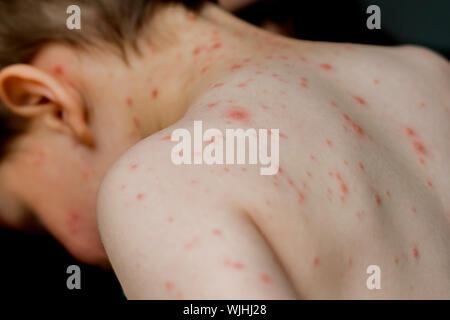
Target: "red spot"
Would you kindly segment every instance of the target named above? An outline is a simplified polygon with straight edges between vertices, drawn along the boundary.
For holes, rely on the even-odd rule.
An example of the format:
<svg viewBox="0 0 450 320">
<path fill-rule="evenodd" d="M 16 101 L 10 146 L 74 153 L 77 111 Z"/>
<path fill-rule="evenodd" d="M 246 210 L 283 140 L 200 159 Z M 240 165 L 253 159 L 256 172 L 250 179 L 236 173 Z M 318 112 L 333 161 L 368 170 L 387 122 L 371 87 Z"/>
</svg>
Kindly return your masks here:
<svg viewBox="0 0 450 320">
<path fill-rule="evenodd" d="M 214 229 L 213 232 L 213 234 L 217 236 L 221 236 L 222 235 L 222 231 L 218 229 Z"/>
<path fill-rule="evenodd" d="M 269 275 L 265 274 L 261 274 L 260 277 L 260 279 L 263 283 L 268 284 L 271 282 L 271 279 Z"/>
<path fill-rule="evenodd" d="M 360 104 L 365 106 L 367 105 L 366 101 L 362 98 L 357 96 L 353 96 L 354 99 Z"/>
<path fill-rule="evenodd" d="M 88 182 L 91 176 L 92 173 L 92 175 L 95 173 L 88 170 L 85 171 L 83 171 L 82 174 L 82 179 L 86 182 Z"/>
<path fill-rule="evenodd" d="M 303 62 L 307 62 L 308 60 L 304 57 L 300 57 L 299 60 Z"/>
<path fill-rule="evenodd" d="M 336 102 L 332 101 L 331 100 L 331 104 L 333 107 L 337 107 L 337 106 Z"/>
<path fill-rule="evenodd" d="M 433 187 L 433 185 L 431 181 L 429 180 L 428 179 L 427 184 L 429 187 Z"/>
<path fill-rule="evenodd" d="M 419 104 L 419 107 L 424 108 L 426 107 L 426 104 L 422 102 L 422 103 Z"/>
<path fill-rule="evenodd" d="M 141 193 L 136 196 L 137 200 L 139 200 L 139 201 L 143 199 L 145 195 Z"/>
<path fill-rule="evenodd" d="M 79 226 L 80 214 L 78 211 L 74 210 L 73 210 L 69 212 L 67 218 L 67 223 L 69 230 L 70 233 L 75 235 L 76 234 L 79 232 Z"/>
<path fill-rule="evenodd" d="M 235 269 L 240 270 L 244 268 L 245 267 L 242 263 L 238 262 L 233 262 L 228 259 L 227 258 L 224 262 L 224 265 L 229 266 L 230 266 Z"/>
<path fill-rule="evenodd" d="M 134 117 L 133 120 L 134 124 L 137 129 L 140 129 L 141 126 L 140 121 L 137 117 Z"/>
<path fill-rule="evenodd" d="M 237 262 L 233 264 L 233 268 L 239 270 L 243 269 L 244 267 L 245 266 L 241 263 Z"/>
<path fill-rule="evenodd" d="M 152 92 L 152 96 L 155 100 L 157 98 L 159 94 L 159 90 L 158 89 L 154 89 Z"/>
<path fill-rule="evenodd" d="M 315 257 L 313 262 L 315 267 L 317 267 L 319 265 L 320 261 L 321 260 L 317 257 Z"/>
<path fill-rule="evenodd" d="M 299 203 L 303 203 L 305 199 L 305 197 L 303 193 L 299 191 L 298 190 L 298 195 Z"/>
<path fill-rule="evenodd" d="M 171 141 L 171 136 L 169 135 L 167 136 L 166 136 L 162 138 L 161 137 L 161 141 Z"/>
<path fill-rule="evenodd" d="M 210 103 L 209 105 L 208 103 L 208 108 L 212 108 L 218 105 L 218 103 Z"/>
<path fill-rule="evenodd" d="M 54 68 L 54 73 L 59 76 L 63 76 L 64 74 L 64 68 L 60 65 L 56 65 Z"/>
<path fill-rule="evenodd" d="M 204 66 L 201 70 L 201 73 L 204 74 L 209 68 L 207 65 L 205 68 Z"/>
<path fill-rule="evenodd" d="M 333 146 L 333 142 L 332 141 L 327 139 L 326 141 L 329 147 L 332 147 Z"/>
<path fill-rule="evenodd" d="M 375 194 L 375 198 L 377 205 L 381 205 L 382 201 L 380 195 L 379 194 Z"/>
<path fill-rule="evenodd" d="M 172 282 L 166 282 L 165 285 L 165 287 L 169 292 L 173 287 L 174 286 Z"/>
<path fill-rule="evenodd" d="M 416 135 L 414 130 L 408 127 L 406 127 L 405 130 L 407 134 L 408 135 L 412 137 L 416 137 L 414 136 Z"/>
<path fill-rule="evenodd" d="M 138 165 L 136 164 L 132 164 L 134 165 L 131 165 L 130 169 L 132 170 L 136 170 L 138 167 Z"/>
<path fill-rule="evenodd" d="M 42 150 L 38 150 L 32 164 L 37 167 L 40 167 L 43 163 L 44 165 L 46 155 L 44 151 Z"/>
<path fill-rule="evenodd" d="M 235 64 L 233 65 L 232 65 L 230 69 L 231 71 L 235 71 L 243 67 L 241 66 L 243 65 Z"/>
<path fill-rule="evenodd" d="M 131 97 L 127 97 L 126 100 L 126 102 L 127 106 L 131 108 L 132 107 L 133 107 L 134 102 L 132 98 Z"/>
<path fill-rule="evenodd" d="M 216 50 L 221 48 L 222 47 L 222 43 L 215 43 L 212 47 L 213 50 Z"/>
<path fill-rule="evenodd" d="M 248 122 L 249 120 L 249 114 L 244 108 L 236 106 L 227 112 L 226 117 L 230 119 L 242 122 Z"/>
<path fill-rule="evenodd" d="M 344 195 L 348 194 L 348 188 L 346 184 L 344 182 L 340 174 L 338 173 L 336 173 L 336 176 L 337 178 L 340 182 L 340 188 L 342 192 Z M 344 201 L 344 197 L 342 197 L 341 200 Z"/>
<path fill-rule="evenodd" d="M 304 88 L 308 88 L 308 79 L 304 77 L 303 78 L 302 76 L 300 85 Z"/>
<path fill-rule="evenodd" d="M 197 237 L 194 237 L 190 242 L 185 245 L 186 250 L 187 249 L 190 249 L 197 243 L 198 239 Z"/>
<path fill-rule="evenodd" d="M 389 197 L 391 196 L 391 194 L 389 190 L 386 191 L 386 196 Z"/>
<path fill-rule="evenodd" d="M 333 65 L 332 67 L 331 65 L 327 63 L 324 63 L 319 66 L 324 70 L 329 71 L 333 69 Z"/>
<path fill-rule="evenodd" d="M 374 79 L 374 84 L 379 84 L 380 82 L 378 79 Z"/>
<path fill-rule="evenodd" d="M 223 83 L 218 83 L 212 86 L 214 87 L 211 88 L 218 88 L 223 86 L 225 84 Z"/>
<path fill-rule="evenodd" d="M 400 260 L 399 259 L 397 256 L 394 260 L 395 264 L 398 265 Z"/>
<path fill-rule="evenodd" d="M 284 134 L 280 132 L 279 135 L 280 139 L 281 138 L 287 139 L 288 138 L 287 135 Z"/>
<path fill-rule="evenodd" d="M 344 114 L 344 118 L 349 122 L 354 132 L 358 135 L 363 136 L 364 134 L 364 132 L 362 128 L 357 124 L 346 114 Z"/>
<path fill-rule="evenodd" d="M 356 214 L 357 217 L 360 221 L 365 212 L 364 210 L 360 210 L 362 211 L 358 211 Z"/>
<path fill-rule="evenodd" d="M 418 249 L 416 245 L 414 245 L 414 247 L 412 249 L 413 256 L 417 261 L 419 258 L 419 253 Z"/>
<path fill-rule="evenodd" d="M 248 85 L 244 83 L 240 83 L 237 87 L 243 88 L 247 86 Z"/>
<path fill-rule="evenodd" d="M 352 123 L 352 127 L 355 132 L 359 135 L 364 135 L 363 129 L 358 125 L 356 123 Z"/>
<path fill-rule="evenodd" d="M 193 51 L 193 55 L 197 55 L 202 51 L 202 47 L 198 46 L 200 47 L 196 47 Z"/>
<path fill-rule="evenodd" d="M 414 140 L 413 145 L 414 147 L 417 152 L 425 155 L 427 154 L 427 151 L 423 144 L 419 143 L 421 142 L 415 141 Z"/>
</svg>

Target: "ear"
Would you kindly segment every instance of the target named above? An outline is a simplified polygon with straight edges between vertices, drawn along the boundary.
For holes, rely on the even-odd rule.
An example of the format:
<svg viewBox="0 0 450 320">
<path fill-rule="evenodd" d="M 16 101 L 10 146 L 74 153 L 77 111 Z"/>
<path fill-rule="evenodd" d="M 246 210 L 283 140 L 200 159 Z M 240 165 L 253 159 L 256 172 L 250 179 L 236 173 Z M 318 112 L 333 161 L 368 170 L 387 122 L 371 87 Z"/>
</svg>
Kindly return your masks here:
<svg viewBox="0 0 450 320">
<path fill-rule="evenodd" d="M 88 125 L 85 113 L 85 106 L 81 95 L 73 89 L 62 85 L 57 79 L 35 67 L 23 64 L 17 64 L 4 68 L 0 73 L 0 98 L 6 106 L 13 112 L 21 116 L 31 118 L 43 117 L 44 122 L 50 129 L 62 133 L 74 135 L 76 139 L 82 143 L 92 146 L 94 141 L 92 133 Z"/>
</svg>

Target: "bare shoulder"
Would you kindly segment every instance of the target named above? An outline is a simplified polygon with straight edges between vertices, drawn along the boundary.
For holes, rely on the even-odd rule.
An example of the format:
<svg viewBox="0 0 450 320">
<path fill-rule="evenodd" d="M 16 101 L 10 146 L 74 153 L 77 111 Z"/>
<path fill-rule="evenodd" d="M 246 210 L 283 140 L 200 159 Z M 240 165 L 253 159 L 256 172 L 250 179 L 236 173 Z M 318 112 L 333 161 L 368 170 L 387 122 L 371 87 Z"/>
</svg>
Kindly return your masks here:
<svg viewBox="0 0 450 320">
<path fill-rule="evenodd" d="M 388 52 L 393 53 L 393 59 L 397 65 L 408 69 L 412 72 L 417 74 L 420 79 L 427 78 L 425 79 L 430 79 L 434 78 L 443 82 L 448 86 L 450 85 L 450 64 L 446 58 L 431 50 L 425 47 L 414 45 L 406 45 L 388 49 Z"/>
<path fill-rule="evenodd" d="M 127 152 L 113 167 L 104 179 L 98 198 L 97 212 L 102 239 L 111 262 L 128 298 L 178 299 L 182 298 L 225 299 L 231 298 L 254 299 L 294 298 L 296 295 L 279 264 L 273 258 L 274 254 L 257 228 L 242 209 L 239 193 L 235 192 L 237 176 L 222 166 L 214 167 L 195 165 L 174 165 L 172 157 L 174 144 L 171 138 L 173 131 L 179 128 L 193 132 L 193 124 L 188 116 L 176 124 L 144 140 Z"/>
</svg>

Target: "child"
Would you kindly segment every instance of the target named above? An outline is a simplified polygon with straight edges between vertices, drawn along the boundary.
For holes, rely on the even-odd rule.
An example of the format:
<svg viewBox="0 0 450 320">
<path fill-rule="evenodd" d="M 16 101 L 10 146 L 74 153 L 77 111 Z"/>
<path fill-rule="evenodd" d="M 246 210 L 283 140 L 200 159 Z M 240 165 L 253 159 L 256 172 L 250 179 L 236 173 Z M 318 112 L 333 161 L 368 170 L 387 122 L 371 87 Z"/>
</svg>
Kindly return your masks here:
<svg viewBox="0 0 450 320">
<path fill-rule="evenodd" d="M 450 298 L 450 129 L 450 69 L 447 61 L 426 49 L 411 47 L 394 48 L 299 41 L 272 35 L 245 23 L 212 5 L 183 0 L 187 7 L 172 1 L 80 1 L 82 29 L 69 31 L 65 25 L 67 1 L 19 1 L 0 1 L 0 98 L 9 111 L 2 119 L 2 126 L 9 125 L 2 137 L 3 157 L 0 169 L 2 197 L 11 209 L 3 214 L 5 223 L 18 227 L 32 213 L 76 257 L 92 264 L 107 265 L 108 257 L 129 298 L 245 299 L 318 298 Z M 192 158 L 203 156 L 208 145 L 227 145 L 226 129 L 271 129 L 268 139 L 272 152 L 279 141 L 279 164 L 274 175 L 261 175 L 260 164 L 174 164 L 174 156 L 187 157 L 187 149 L 177 151 L 176 130 L 181 128 L 195 136 L 194 123 L 201 121 L 204 130 L 213 129 L 219 133 L 192 152 Z"/>
</svg>

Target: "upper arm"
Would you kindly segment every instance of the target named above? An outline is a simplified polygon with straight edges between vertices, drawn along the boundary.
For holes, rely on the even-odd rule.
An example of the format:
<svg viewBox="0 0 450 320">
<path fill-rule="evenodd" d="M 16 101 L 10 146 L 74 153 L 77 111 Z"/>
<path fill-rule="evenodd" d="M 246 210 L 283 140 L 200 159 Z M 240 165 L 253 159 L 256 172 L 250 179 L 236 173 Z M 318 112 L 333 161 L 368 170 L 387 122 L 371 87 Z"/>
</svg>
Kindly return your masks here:
<svg viewBox="0 0 450 320">
<path fill-rule="evenodd" d="M 97 212 L 102 239 L 114 269 L 128 298 L 175 299 L 179 298 L 194 299 L 258 299 L 295 298 L 295 293 L 271 249 L 258 229 L 237 203 L 238 196 L 233 192 L 233 181 L 226 177 L 215 176 L 200 166 L 175 166 L 170 160 L 171 147 L 175 144 L 161 139 L 165 134 L 157 134 L 141 142 L 120 159 L 106 177 L 99 192 Z"/>
</svg>

